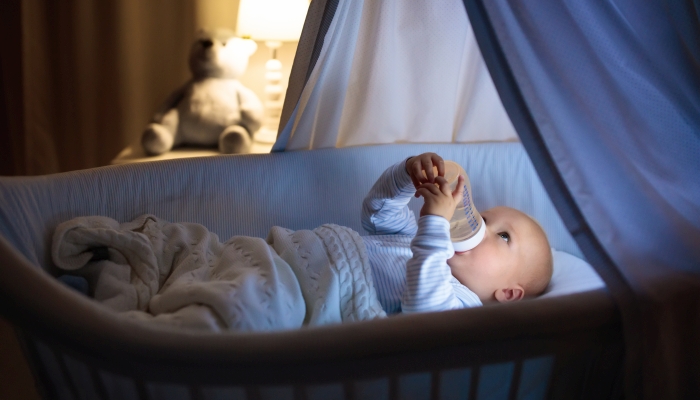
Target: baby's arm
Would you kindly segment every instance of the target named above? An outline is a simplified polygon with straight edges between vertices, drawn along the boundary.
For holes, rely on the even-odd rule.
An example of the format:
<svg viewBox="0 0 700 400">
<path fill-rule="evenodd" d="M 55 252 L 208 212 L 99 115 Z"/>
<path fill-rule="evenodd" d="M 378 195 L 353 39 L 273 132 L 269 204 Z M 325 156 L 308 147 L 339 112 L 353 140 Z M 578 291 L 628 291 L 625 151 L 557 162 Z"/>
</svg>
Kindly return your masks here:
<svg viewBox="0 0 700 400">
<path fill-rule="evenodd" d="M 401 161 L 387 169 L 379 178 L 363 201 L 361 219 L 363 228 L 371 234 L 376 235 L 392 234 L 415 235 L 417 228 L 414 213 L 407 207 L 408 203 L 415 193 L 415 188 L 409 175 L 406 170 L 405 161 Z"/>
<path fill-rule="evenodd" d="M 362 225 L 369 233 L 378 235 L 391 234 L 414 235 L 416 231 L 416 224 L 414 215 L 407 207 L 408 203 L 414 194 L 417 198 L 416 190 L 427 184 L 431 185 L 436 182 L 436 178 L 433 167 L 437 168 L 437 175 L 443 178 L 445 170 L 443 159 L 439 155 L 428 152 L 407 159 L 390 167 L 382 174 L 363 201 L 362 216 Z"/>
<path fill-rule="evenodd" d="M 407 313 L 448 310 L 463 307 L 463 303 L 454 295 L 451 271 L 446 261 L 455 253 L 449 236 L 449 222 L 443 217 L 432 215 L 425 215 L 420 217 L 418 224 L 418 231 L 411 243 L 411 248 L 413 256 L 407 263 L 407 270 L 406 274 L 407 284 L 402 300 L 402 312 Z"/>
<path fill-rule="evenodd" d="M 435 183 L 423 183 L 418 186 L 417 194 L 424 197 L 425 203 L 421 210 L 417 233 L 411 243 L 412 257 L 407 263 L 407 286 L 402 299 L 402 309 L 404 313 L 438 311 L 480 305 L 478 297 L 453 278 L 447 260 L 455 254 L 449 234 L 450 225 L 448 221 L 452 217 L 457 202 L 461 200 L 463 192 L 463 177 L 459 179 L 456 190 L 452 193 L 444 178 L 440 176 L 434 179 Z"/>
</svg>

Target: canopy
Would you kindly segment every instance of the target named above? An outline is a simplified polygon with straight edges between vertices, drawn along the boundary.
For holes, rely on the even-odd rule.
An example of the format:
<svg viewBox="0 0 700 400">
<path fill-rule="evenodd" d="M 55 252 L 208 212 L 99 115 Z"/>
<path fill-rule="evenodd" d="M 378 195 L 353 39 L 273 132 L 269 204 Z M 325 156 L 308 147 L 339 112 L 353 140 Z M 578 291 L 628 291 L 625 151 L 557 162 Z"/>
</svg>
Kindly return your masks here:
<svg viewBox="0 0 700 400">
<path fill-rule="evenodd" d="M 622 312 L 626 344 L 626 395 L 631 398 L 694 398 L 700 396 L 700 228 L 700 78 L 700 6 L 697 2 L 657 0 L 640 2 L 635 0 L 533 2 L 468 0 L 430 1 L 315 0 L 311 5 L 292 72 L 276 150 L 403 142 L 447 142 L 513 139 L 512 126 L 528 152 L 559 213 L 585 255 L 603 277 Z"/>
<path fill-rule="evenodd" d="M 339 2 L 315 61 L 297 104 L 297 112 L 274 148 L 291 150 L 393 143 L 440 143 L 500 140 L 517 140 L 517 135 L 504 109 L 482 58 L 461 0 L 445 1 L 423 1 L 402 3 L 393 1 Z"/>
<path fill-rule="evenodd" d="M 629 397 L 684 398 L 700 396 L 700 343 L 696 340 L 700 331 L 700 180 L 695 176 L 700 169 L 700 26 L 698 11 L 690 2 L 617 0 L 604 2 L 563 1 L 545 6 L 512 2 L 466 2 L 483 53 L 509 114 L 555 204 L 585 255 L 598 269 L 615 296 L 623 316 L 627 349 L 626 391 Z"/>
</svg>

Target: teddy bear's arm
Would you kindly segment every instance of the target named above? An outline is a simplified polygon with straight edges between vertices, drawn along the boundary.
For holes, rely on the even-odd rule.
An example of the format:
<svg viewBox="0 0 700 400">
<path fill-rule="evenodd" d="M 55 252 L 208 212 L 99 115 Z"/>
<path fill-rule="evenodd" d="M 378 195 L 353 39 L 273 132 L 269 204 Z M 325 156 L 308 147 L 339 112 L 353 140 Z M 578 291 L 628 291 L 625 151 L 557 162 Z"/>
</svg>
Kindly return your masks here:
<svg viewBox="0 0 700 400">
<path fill-rule="evenodd" d="M 251 90 L 242 85 L 239 85 L 238 90 L 238 96 L 240 101 L 241 119 L 241 124 L 247 129 L 250 134 L 254 133 L 261 127 L 263 115 L 263 105 L 255 93 Z"/>
<path fill-rule="evenodd" d="M 151 120 L 152 123 L 162 123 L 163 118 L 167 113 L 171 109 L 176 107 L 184 97 L 191 83 L 192 82 L 188 82 L 177 89 L 171 93 L 161 105 L 153 116 Z"/>
</svg>

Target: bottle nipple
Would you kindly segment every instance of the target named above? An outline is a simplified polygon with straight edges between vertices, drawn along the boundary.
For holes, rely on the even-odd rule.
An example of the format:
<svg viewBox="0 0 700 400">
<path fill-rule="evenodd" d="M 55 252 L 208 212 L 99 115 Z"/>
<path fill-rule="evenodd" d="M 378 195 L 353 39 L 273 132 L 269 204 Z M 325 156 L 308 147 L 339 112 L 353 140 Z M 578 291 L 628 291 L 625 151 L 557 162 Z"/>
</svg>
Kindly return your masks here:
<svg viewBox="0 0 700 400">
<path fill-rule="evenodd" d="M 451 191 L 455 191 L 460 174 L 464 177 L 464 187 L 462 201 L 457 204 L 454 214 L 450 221 L 450 234 L 453 245 L 456 252 L 461 252 L 470 250 L 476 247 L 483 239 L 485 235 L 486 227 L 482 217 L 477 210 L 473 202 L 471 187 L 468 176 L 463 168 L 458 164 L 452 161 L 445 160 L 445 178 L 449 185 Z M 437 176 L 437 171 L 435 167 L 435 176 Z"/>
</svg>

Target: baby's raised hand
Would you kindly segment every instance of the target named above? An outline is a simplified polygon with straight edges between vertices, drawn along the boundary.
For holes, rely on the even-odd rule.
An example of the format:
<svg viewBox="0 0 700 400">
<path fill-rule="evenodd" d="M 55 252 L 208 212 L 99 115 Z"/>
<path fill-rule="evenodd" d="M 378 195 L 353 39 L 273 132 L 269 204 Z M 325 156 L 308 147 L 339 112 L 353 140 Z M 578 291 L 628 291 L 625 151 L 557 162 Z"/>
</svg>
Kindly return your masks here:
<svg viewBox="0 0 700 400">
<path fill-rule="evenodd" d="M 435 179 L 435 183 L 422 183 L 417 190 L 416 195 L 424 197 L 424 204 L 420 211 L 420 216 L 431 215 L 441 216 L 449 221 L 453 216 L 456 206 L 462 199 L 464 187 L 464 177 L 460 175 L 456 186 L 455 191 L 451 191 L 449 186 L 444 177 L 440 176 Z"/>
<path fill-rule="evenodd" d="M 407 159 L 405 167 L 417 191 L 423 183 L 435 183 L 436 176 L 433 167 L 437 168 L 437 176 L 444 177 L 445 171 L 443 158 L 435 153 L 427 152 Z M 418 193 L 416 193 L 416 197 L 418 197 Z"/>
</svg>

